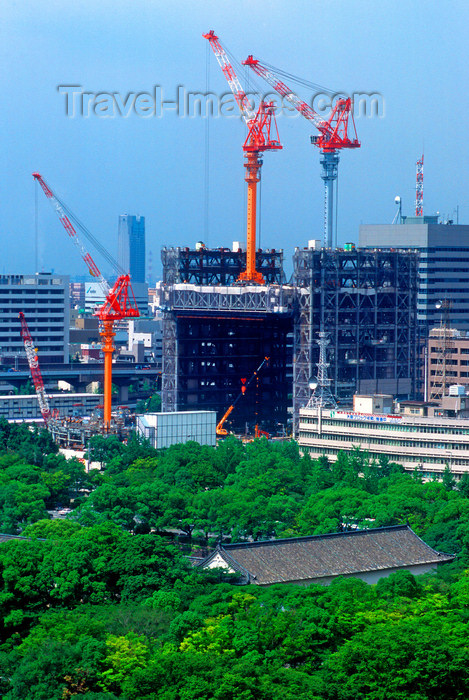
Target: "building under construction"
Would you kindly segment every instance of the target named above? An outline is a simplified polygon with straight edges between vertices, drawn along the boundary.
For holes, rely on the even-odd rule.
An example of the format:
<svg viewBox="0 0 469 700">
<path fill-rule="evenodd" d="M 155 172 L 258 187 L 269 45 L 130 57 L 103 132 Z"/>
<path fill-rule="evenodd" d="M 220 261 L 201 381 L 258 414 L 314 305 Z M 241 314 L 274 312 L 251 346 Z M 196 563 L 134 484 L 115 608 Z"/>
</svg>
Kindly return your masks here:
<svg viewBox="0 0 469 700">
<path fill-rule="evenodd" d="M 317 333 L 322 330 L 329 332 L 331 341 L 328 350 L 332 392 L 344 403 L 357 391 L 393 393 L 405 397 L 413 396 L 417 369 L 417 256 L 410 252 L 359 250 L 350 245 L 348 250 L 310 248 L 295 251 L 293 284 L 284 284 L 282 252 L 269 251 L 255 258 L 266 279 L 267 285 L 236 285 L 238 259 L 242 267 L 242 254 L 222 250 L 163 249 L 164 283 L 161 303 L 164 311 L 162 408 L 166 411 L 203 409 L 216 411 L 220 419 L 239 393 L 243 380 L 251 375 L 263 357 L 269 356 L 269 362 L 232 412 L 230 429 L 241 432 L 258 424 L 271 431 L 279 424 L 286 425 L 289 418 L 297 419 L 299 409 L 307 404 L 310 394 L 310 384 L 318 358 Z"/>
<path fill-rule="evenodd" d="M 307 403 L 310 394 L 309 383 L 319 356 L 319 350 L 315 341 L 320 331 L 327 331 L 331 340 L 328 351 L 332 392 L 341 403 L 351 401 L 353 393 L 386 393 L 404 397 L 414 396 L 416 391 L 418 364 L 417 327 L 418 257 L 415 252 L 383 250 L 357 249 L 349 243 L 344 251 L 315 248 L 296 249 L 294 256 L 294 279 L 297 303 L 295 318 L 293 381 L 294 414 Z"/>
</svg>

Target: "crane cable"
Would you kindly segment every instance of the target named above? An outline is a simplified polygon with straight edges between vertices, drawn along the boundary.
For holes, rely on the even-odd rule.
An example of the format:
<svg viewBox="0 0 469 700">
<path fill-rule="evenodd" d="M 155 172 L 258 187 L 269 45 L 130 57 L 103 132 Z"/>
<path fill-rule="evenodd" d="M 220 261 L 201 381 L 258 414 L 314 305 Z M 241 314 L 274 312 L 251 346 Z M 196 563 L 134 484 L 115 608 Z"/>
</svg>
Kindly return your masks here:
<svg viewBox="0 0 469 700">
<path fill-rule="evenodd" d="M 205 126 L 205 153 L 204 176 L 204 241 L 209 248 L 210 229 L 209 222 L 210 188 L 210 117 L 208 113 L 205 114 L 206 121 Z M 207 110 L 208 108 L 209 100 L 208 98 L 210 90 L 210 61 L 211 49 L 208 41 L 206 44 L 206 73 L 205 78 L 206 100 Z"/>
<path fill-rule="evenodd" d="M 116 260 L 100 242 L 89 230 L 83 223 L 54 192 L 54 196 L 68 217 L 80 230 L 88 240 L 92 243 L 95 248 L 112 267 L 117 274 L 126 274 L 126 273 Z"/>
<path fill-rule="evenodd" d="M 317 83 L 312 82 L 276 67 L 263 60 L 259 60 L 260 63 L 271 71 L 279 76 L 284 78 L 289 81 L 303 86 L 304 87 L 315 90 L 319 90 L 328 94 L 333 95 L 337 94 L 339 92 L 337 91 Z"/>
</svg>

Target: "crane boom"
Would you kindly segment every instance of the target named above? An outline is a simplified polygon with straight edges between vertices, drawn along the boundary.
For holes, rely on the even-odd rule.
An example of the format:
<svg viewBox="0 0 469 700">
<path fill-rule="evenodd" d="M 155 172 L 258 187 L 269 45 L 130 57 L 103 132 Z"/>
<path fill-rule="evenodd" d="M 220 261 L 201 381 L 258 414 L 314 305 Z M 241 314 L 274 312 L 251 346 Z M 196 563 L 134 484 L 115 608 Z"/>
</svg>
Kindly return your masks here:
<svg viewBox="0 0 469 700">
<path fill-rule="evenodd" d="M 40 174 L 36 172 L 32 176 L 39 184 L 56 212 L 62 224 L 75 245 L 78 249 L 88 269 L 91 276 L 95 277 L 100 285 L 105 296 L 109 293 L 110 288 L 105 278 L 104 278 L 89 252 L 86 250 L 69 218 L 64 211 L 63 204 L 50 188 Z"/>
<path fill-rule="evenodd" d="M 35 347 L 23 312 L 19 312 L 19 317 L 21 325 L 21 336 L 23 340 L 26 354 L 37 396 L 42 417 L 47 426 L 51 417 L 51 413 L 47 397 L 45 393 L 44 385 L 38 359 L 37 350 Z"/>
<path fill-rule="evenodd" d="M 330 133 L 330 127 L 327 121 L 319 117 L 312 107 L 302 100 L 282 81 L 268 68 L 261 63 L 250 54 L 247 59 L 243 61 L 243 65 L 247 65 L 258 75 L 263 78 L 273 87 L 276 92 L 286 99 L 306 118 L 315 124 L 318 130 L 325 134 Z"/>
<path fill-rule="evenodd" d="M 256 114 L 253 110 L 244 90 L 224 49 L 219 40 L 219 37 L 215 35 L 214 30 L 208 32 L 202 36 L 209 41 L 218 62 L 225 76 L 242 114 L 243 118 L 248 126 L 251 121 L 255 119 Z"/>
<path fill-rule="evenodd" d="M 64 210 L 65 206 L 57 197 L 39 173 L 33 173 L 33 177 L 40 185 L 49 201 L 50 201 L 66 231 L 80 251 L 83 259 L 87 265 L 91 275 L 97 278 L 99 282 L 105 297 L 105 302 L 95 313 L 103 324 L 100 333 L 103 341 L 102 348 L 104 359 L 104 430 L 109 431 L 111 420 L 112 398 L 112 356 L 115 348 L 113 342 L 115 336 L 113 325 L 115 321 L 127 318 L 135 318 L 140 316 L 130 282 L 130 275 L 121 273 L 111 289 L 93 259 L 84 246 Z"/>
<path fill-rule="evenodd" d="M 319 117 L 315 110 L 300 98 L 276 75 L 274 70 L 265 66 L 251 55 L 242 63 L 249 66 L 257 75 L 262 77 L 303 116 L 315 125 L 321 135 L 311 137 L 311 142 L 321 149 L 322 178 L 325 184 L 324 215 L 324 245 L 330 249 L 333 244 L 334 199 L 334 183 L 338 177 L 339 150 L 345 148 L 350 149 L 359 148 L 361 144 L 358 139 L 355 126 L 352 107 L 352 100 L 348 98 L 340 98 L 335 102 L 330 116 L 327 121 Z M 349 124 L 353 136 L 349 136 Z"/>
<path fill-rule="evenodd" d="M 353 119 L 351 98 L 341 98 L 336 101 L 329 120 L 322 119 L 311 106 L 302 100 L 282 81 L 278 78 L 272 70 L 261 64 L 259 60 L 250 55 L 242 64 L 247 65 L 258 75 L 264 78 L 274 89 L 280 95 L 295 107 L 297 111 L 314 124 L 321 133 L 320 137 L 313 143 L 324 149 L 357 148 L 361 145 L 356 136 L 356 130 Z M 353 130 L 355 135 L 352 139 L 348 137 L 348 126 L 350 115 L 352 119 Z"/>
</svg>

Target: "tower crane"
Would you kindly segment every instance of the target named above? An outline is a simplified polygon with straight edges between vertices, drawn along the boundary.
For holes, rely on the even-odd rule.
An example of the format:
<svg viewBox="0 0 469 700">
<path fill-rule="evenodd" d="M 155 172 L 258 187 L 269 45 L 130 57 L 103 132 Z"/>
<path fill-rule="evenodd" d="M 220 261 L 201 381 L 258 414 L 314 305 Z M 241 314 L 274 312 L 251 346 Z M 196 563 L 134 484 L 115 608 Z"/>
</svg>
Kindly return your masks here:
<svg viewBox="0 0 469 700">
<path fill-rule="evenodd" d="M 39 173 L 33 173 L 33 178 L 38 182 L 57 214 L 63 226 L 74 243 L 80 251 L 82 257 L 88 268 L 90 275 L 96 278 L 99 283 L 105 298 L 105 302 L 95 313 L 101 321 L 102 328 L 100 332 L 103 341 L 102 348 L 104 356 L 104 412 L 103 419 L 105 432 L 109 431 L 111 420 L 112 392 L 112 355 L 114 351 L 113 339 L 115 335 L 113 328 L 115 322 L 122 319 L 139 317 L 139 312 L 131 286 L 129 274 L 119 274 L 112 288 L 103 276 L 89 252 L 85 248 L 70 220 L 71 217 L 84 235 L 92 239 L 95 244 L 119 272 L 119 266 L 110 255 L 93 237 L 50 188 Z"/>
<path fill-rule="evenodd" d="M 252 382 L 258 375 L 261 370 L 266 363 L 268 363 L 270 358 L 266 356 L 255 371 L 253 373 L 246 383 L 246 380 L 242 380 L 242 385 L 241 390 L 239 394 L 233 403 L 229 407 L 219 422 L 216 427 L 216 436 L 225 436 L 229 433 L 224 426 L 224 424 L 234 409 L 239 400 L 243 397 L 247 389 Z M 257 433 L 258 427 L 256 424 L 256 437 L 258 437 Z"/>
<path fill-rule="evenodd" d="M 248 129 L 248 134 L 243 146 L 246 160 L 245 165 L 246 171 L 245 178 L 248 188 L 247 195 L 247 219 L 246 268 L 239 276 L 239 281 L 254 282 L 260 284 L 265 284 L 264 276 L 256 268 L 256 229 L 257 207 L 257 185 L 260 180 L 262 162 L 261 153 L 270 150 L 278 150 L 282 148 L 275 119 L 274 102 L 261 102 L 256 114 L 253 110 L 225 50 L 213 30 L 202 36 L 208 40 L 232 91 Z"/>
<path fill-rule="evenodd" d="M 21 336 L 23 340 L 26 354 L 37 396 L 42 417 L 46 426 L 51 418 L 51 413 L 47 397 L 45 393 L 44 385 L 38 359 L 37 350 L 35 347 L 23 312 L 19 312 L 19 317 L 21 325 Z"/>
<path fill-rule="evenodd" d="M 322 119 L 310 105 L 300 99 L 279 77 L 277 69 L 263 64 L 251 55 L 242 63 L 249 66 L 257 75 L 262 77 L 286 100 L 318 129 L 320 136 L 311 136 L 311 143 L 321 149 L 322 178 L 325 184 L 324 217 L 324 245 L 331 249 L 333 243 L 333 232 L 334 206 L 333 187 L 338 175 L 339 151 L 344 148 L 351 149 L 359 148 L 361 145 L 357 136 L 352 109 L 352 100 L 348 98 L 341 98 L 336 101 L 331 114 L 328 120 Z M 351 125 L 351 134 L 349 137 L 349 120 Z"/>
</svg>

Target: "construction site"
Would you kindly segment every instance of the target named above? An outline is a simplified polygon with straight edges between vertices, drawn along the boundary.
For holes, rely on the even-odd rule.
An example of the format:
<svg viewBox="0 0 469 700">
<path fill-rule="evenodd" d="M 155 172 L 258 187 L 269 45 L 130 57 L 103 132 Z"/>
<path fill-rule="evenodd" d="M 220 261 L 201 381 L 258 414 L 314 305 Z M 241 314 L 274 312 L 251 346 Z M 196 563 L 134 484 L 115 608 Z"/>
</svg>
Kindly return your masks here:
<svg viewBox="0 0 469 700">
<path fill-rule="evenodd" d="M 315 127 L 318 134 L 311 137 L 311 144 L 320 151 L 321 178 L 324 183 L 324 227 L 321 237 L 294 251 L 292 277 L 286 280 L 283 250 L 263 249 L 257 247 L 258 193 L 264 154 L 282 148 L 275 118 L 274 102 L 261 101 L 255 112 L 240 83 L 234 67 L 215 32 L 204 34 L 232 91 L 248 133 L 242 145 L 247 193 L 245 242 L 234 242 L 232 248 L 208 248 L 201 240 L 193 247 L 163 247 L 162 252 L 163 274 L 160 303 L 163 320 L 162 412 L 216 410 L 219 438 L 231 432 L 242 435 L 295 435 L 300 409 L 307 404 L 319 351 L 316 340 L 321 332 L 329 334 L 328 361 L 331 367 L 331 389 L 338 401 L 348 403 L 355 392 L 386 392 L 405 398 L 415 397 L 418 376 L 417 287 L 418 256 L 413 250 L 361 249 L 350 243 L 341 248 L 334 246 L 339 155 L 343 149 L 359 149 L 350 98 L 336 100 L 328 120 L 321 118 L 282 81 L 282 74 L 251 56 L 243 62 Z M 34 177 L 53 207 L 63 227 L 80 252 L 91 276 L 100 282 L 106 301 L 97 313 L 100 322 L 104 365 L 104 405 L 88 421 L 64 419 L 49 411 L 35 351 L 24 318 L 23 337 L 30 346 L 28 360 L 41 404 L 41 415 L 59 444 L 84 447 L 93 434 L 114 434 L 124 440 L 135 419 L 125 411 L 112 411 L 111 401 L 114 325 L 139 316 L 128 272 L 118 268 L 109 254 L 49 187 L 38 172 Z M 83 235 L 113 266 L 118 277 L 112 286 L 107 283 L 83 242 Z"/>
</svg>

